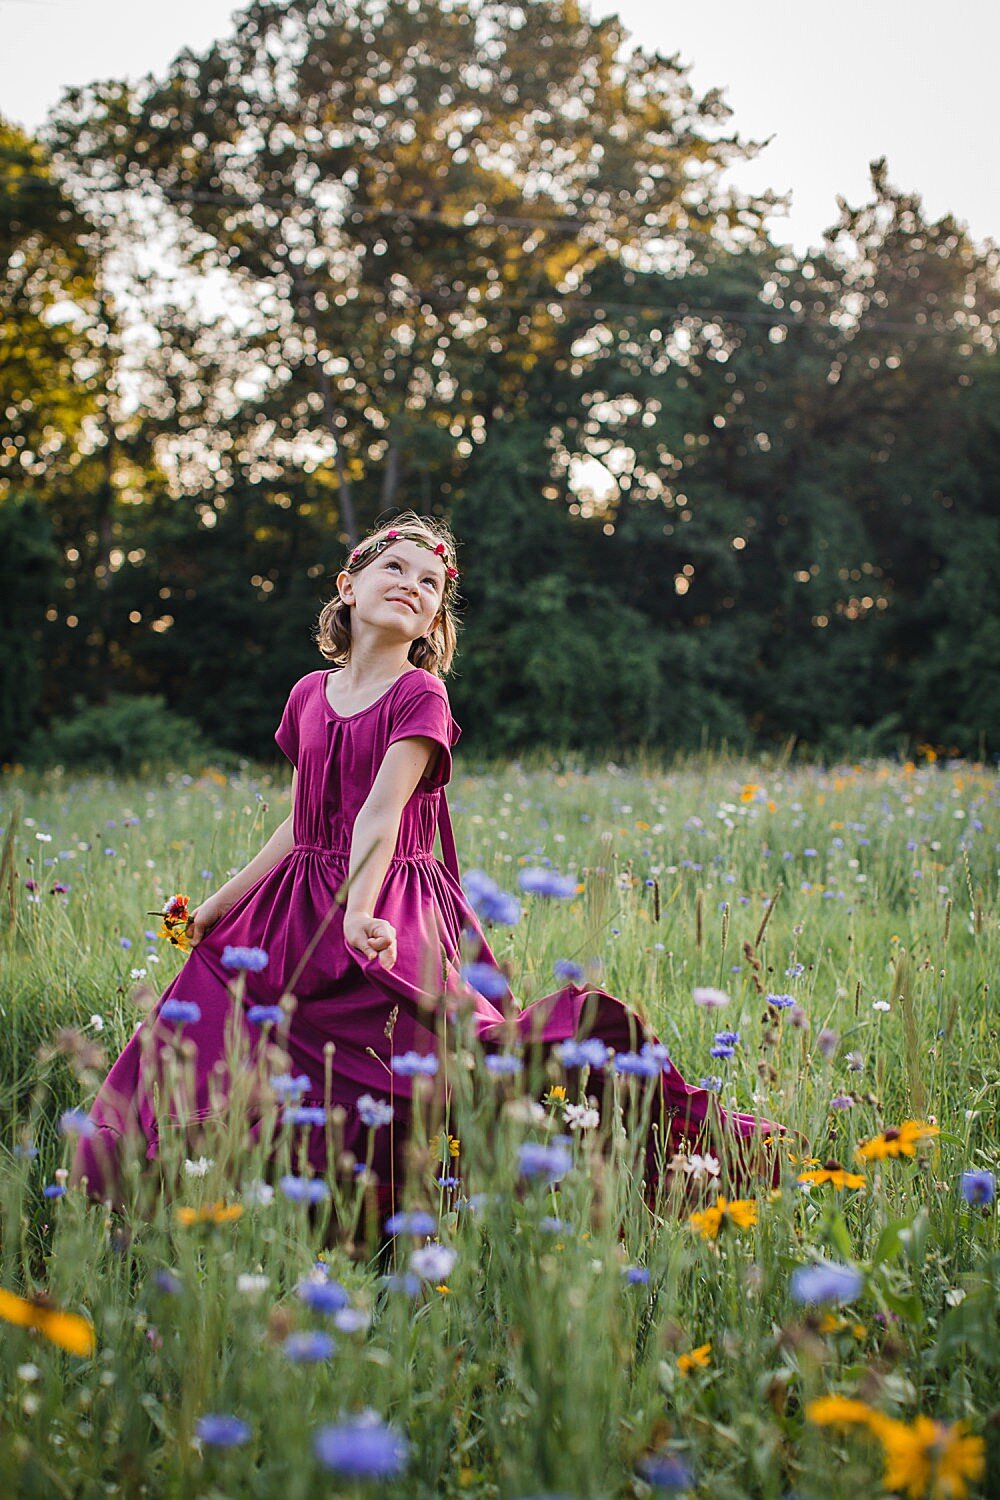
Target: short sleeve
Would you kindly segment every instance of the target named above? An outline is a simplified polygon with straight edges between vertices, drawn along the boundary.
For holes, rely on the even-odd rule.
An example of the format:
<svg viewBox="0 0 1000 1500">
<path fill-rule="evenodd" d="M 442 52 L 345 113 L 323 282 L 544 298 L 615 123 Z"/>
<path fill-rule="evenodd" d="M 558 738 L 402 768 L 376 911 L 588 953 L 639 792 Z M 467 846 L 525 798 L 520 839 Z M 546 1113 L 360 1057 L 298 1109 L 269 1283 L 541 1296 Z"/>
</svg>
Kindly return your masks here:
<svg viewBox="0 0 1000 1500">
<path fill-rule="evenodd" d="M 426 737 L 436 742 L 440 748 L 434 768 L 429 776 L 422 778 L 420 785 L 426 790 L 433 790 L 446 784 L 450 779 L 452 771 L 452 748 L 460 737 L 461 729 L 452 717 L 446 693 L 443 687 L 419 688 L 400 700 L 393 713 L 387 745 L 402 739 L 413 737 Z"/>
<path fill-rule="evenodd" d="M 274 738 L 282 752 L 293 765 L 297 767 L 299 735 L 298 728 L 299 696 L 296 685 L 290 693 L 278 727 L 275 733 Z"/>
</svg>

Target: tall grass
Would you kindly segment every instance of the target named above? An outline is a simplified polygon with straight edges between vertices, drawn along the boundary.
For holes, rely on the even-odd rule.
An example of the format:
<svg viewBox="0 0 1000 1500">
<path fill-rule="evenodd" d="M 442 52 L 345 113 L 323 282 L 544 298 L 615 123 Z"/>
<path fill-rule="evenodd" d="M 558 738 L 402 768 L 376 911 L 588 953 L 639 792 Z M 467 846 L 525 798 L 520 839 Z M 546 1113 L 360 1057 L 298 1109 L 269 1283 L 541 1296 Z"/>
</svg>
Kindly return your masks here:
<svg viewBox="0 0 1000 1500">
<path fill-rule="evenodd" d="M 582 887 L 568 902 L 529 898 L 520 924 L 488 934 L 525 1002 L 559 987 L 552 965 L 568 959 L 650 1020 L 686 1078 L 720 1077 L 719 1102 L 783 1121 L 780 1189 L 751 1183 L 757 1223 L 706 1238 L 689 1221 L 732 1185 L 678 1163 L 653 1197 L 642 1185 L 641 1149 L 651 1084 L 609 1074 L 598 1130 L 569 1131 L 559 1089 L 593 1091 L 551 1057 L 524 1078 L 491 1077 L 461 1017 L 442 1042 L 451 1098 L 432 1080 L 419 1103 L 402 1201 L 434 1216 L 433 1242 L 455 1252 L 442 1276 L 413 1276 L 410 1258 L 427 1236 L 383 1239 L 370 1184 L 345 1161 L 315 1207 L 258 1186 L 296 1168 L 302 1141 L 269 1105 L 261 1144 L 245 1146 L 238 1103 L 196 1143 L 169 1132 L 155 1176 L 133 1164 L 124 1213 L 89 1207 L 75 1189 L 49 1198 L 70 1151 L 58 1125 L 65 1110 L 89 1102 L 100 1076 L 179 963 L 147 914 L 178 890 L 197 900 L 247 860 L 287 810 L 287 787 L 268 776 L 170 776 L 156 783 L 9 777 L 0 788 L 9 853 L 0 881 L 3 1049 L 0 1055 L 0 1286 L 92 1322 L 96 1351 L 82 1359 L 57 1348 L 43 1311 L 31 1327 L 3 1326 L 0 1341 L 0 1485 L 18 1496 L 347 1494 L 636 1496 L 663 1480 L 716 1500 L 880 1494 L 885 1467 L 873 1430 L 823 1428 L 806 1415 L 810 1400 L 833 1392 L 859 1398 L 887 1417 L 965 1422 L 988 1439 L 983 1491 L 996 1493 L 1000 1264 L 996 1208 L 966 1202 L 961 1174 L 996 1169 L 998 1081 L 995 1005 L 997 778 L 981 766 L 754 766 L 719 758 L 588 771 L 570 761 L 497 768 L 458 778 L 451 794 L 462 861 L 515 890 L 518 868 L 548 860 Z M 325 1467 L 316 1433 L 370 1411 L 409 1446 L 381 1481 Z M 858 1268 L 862 1288 L 845 1306 L 797 1303 L 791 1275 L 819 1258 Z M 914 1117 L 937 1126 L 910 1156 L 858 1165 L 856 1145 Z M 569 1134 L 572 1167 L 554 1183 L 521 1172 L 521 1145 Z M 806 1159 L 834 1160 L 865 1177 L 864 1190 L 801 1185 Z M 330 1333 L 337 1347 L 313 1364 L 295 1359 L 301 1332 Z M 223 1413 L 246 1423 L 246 1440 L 223 1448 L 205 1415 Z M 310 1289 L 320 1277 L 343 1287 L 340 1313 L 317 1312 Z M 702 985 L 727 991 L 730 1005 L 709 1014 L 691 996 Z M 719 1027 L 741 1033 L 731 1061 L 709 1056 Z M 935 1458 L 947 1470 L 956 1434 L 943 1428 Z M 911 1494 L 935 1494 L 933 1470 L 915 1472 Z M 234 1215 L 211 1222 L 217 1202 Z"/>
</svg>

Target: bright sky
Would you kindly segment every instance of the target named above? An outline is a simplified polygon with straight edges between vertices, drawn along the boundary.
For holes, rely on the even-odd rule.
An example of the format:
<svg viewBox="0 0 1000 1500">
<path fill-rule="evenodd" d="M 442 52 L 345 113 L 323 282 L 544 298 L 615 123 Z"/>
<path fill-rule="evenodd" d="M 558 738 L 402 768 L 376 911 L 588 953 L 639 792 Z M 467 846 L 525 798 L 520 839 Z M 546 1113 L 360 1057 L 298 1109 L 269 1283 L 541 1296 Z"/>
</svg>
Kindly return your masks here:
<svg viewBox="0 0 1000 1500">
<path fill-rule="evenodd" d="M 930 217 L 953 212 L 977 239 L 1000 239 L 1000 176 L 997 161 L 996 60 L 1000 53 L 1000 5 L 988 0 L 841 0 L 835 8 L 805 5 L 801 0 L 636 0 L 592 0 L 592 15 L 619 13 L 636 42 L 692 65 L 691 82 L 699 92 L 718 86 L 735 112 L 730 126 L 745 139 L 775 138 L 755 161 L 734 170 L 732 181 L 742 190 L 792 192 L 791 214 L 771 219 L 772 237 L 803 251 L 818 244 L 823 230 L 835 220 L 837 194 L 856 204 L 868 197 L 868 161 L 885 154 L 892 184 L 920 195 Z M 226 31 L 234 0 L 0 0 L 0 112 L 31 129 L 39 126 L 65 86 L 161 70 L 182 46 L 200 51 Z"/>
</svg>

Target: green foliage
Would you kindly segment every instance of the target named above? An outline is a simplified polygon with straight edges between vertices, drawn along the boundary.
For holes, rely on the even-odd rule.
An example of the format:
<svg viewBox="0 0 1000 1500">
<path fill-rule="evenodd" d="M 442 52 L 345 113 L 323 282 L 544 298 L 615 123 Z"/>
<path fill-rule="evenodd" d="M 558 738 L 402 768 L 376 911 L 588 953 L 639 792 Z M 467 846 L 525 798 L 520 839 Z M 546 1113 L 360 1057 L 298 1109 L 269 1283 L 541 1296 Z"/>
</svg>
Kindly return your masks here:
<svg viewBox="0 0 1000 1500">
<path fill-rule="evenodd" d="M 3 644 L 4 670 L 0 677 L 0 761 L 16 762 L 23 757 L 25 743 L 33 728 L 43 682 L 42 640 L 45 608 L 57 583 L 57 556 L 52 540 L 51 525 L 36 500 L 30 496 L 0 502 L 0 640 Z"/>
<path fill-rule="evenodd" d="M 79 696 L 74 701 L 74 715 L 32 735 L 24 759 L 33 766 L 60 765 L 71 768 L 137 773 L 152 766 L 197 766 L 219 758 L 194 721 L 168 709 L 161 695 L 112 695 L 106 705 L 89 705 Z"/>
</svg>

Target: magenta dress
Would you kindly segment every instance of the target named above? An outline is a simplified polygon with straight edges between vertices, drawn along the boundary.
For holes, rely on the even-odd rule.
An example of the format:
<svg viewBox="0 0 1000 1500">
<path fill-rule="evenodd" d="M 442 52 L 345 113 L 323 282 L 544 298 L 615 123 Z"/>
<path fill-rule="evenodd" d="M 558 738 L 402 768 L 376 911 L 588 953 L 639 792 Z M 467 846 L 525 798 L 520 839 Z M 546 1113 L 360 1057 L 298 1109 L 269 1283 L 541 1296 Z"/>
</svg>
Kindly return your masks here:
<svg viewBox="0 0 1000 1500">
<path fill-rule="evenodd" d="M 205 1118 L 225 1095 L 225 1028 L 234 1011 L 233 972 L 221 963 L 226 946 L 257 947 L 268 953 L 266 969 L 248 974 L 237 1021 L 254 1047 L 262 1032 L 246 1016 L 252 1006 L 274 1004 L 290 989 L 297 1001 L 287 1035 L 281 1037 L 293 1075 L 309 1079 L 301 1103 L 342 1105 L 346 1113 L 342 1147 L 364 1162 L 370 1135 L 356 1108 L 360 1096 L 389 1099 L 391 1055 L 434 1052 L 441 993 L 474 1007 L 476 1032 L 488 1050 L 511 1044 L 503 1011 L 515 1017 L 517 1043 L 543 1045 L 591 1035 L 624 1052 L 656 1038 L 634 1011 L 600 989 L 570 984 L 518 1011 L 509 990 L 498 1008 L 466 985 L 459 974 L 463 929 L 476 961 L 496 964 L 477 917 L 462 889 L 443 787 L 452 775 L 452 748 L 460 736 L 442 680 L 412 667 L 370 706 L 346 717 L 333 710 L 326 695 L 327 670 L 311 672 L 294 685 L 274 738 L 298 772 L 293 818 L 294 848 L 244 893 L 194 950 L 113 1066 L 91 1110 L 94 1132 L 79 1142 L 76 1169 L 96 1198 L 114 1197 L 121 1139 L 136 1135 L 150 1160 L 158 1153 L 153 1092 L 160 1046 L 176 1037 L 177 1025 L 160 1017 L 167 1000 L 196 1001 L 201 1018 L 183 1026 L 183 1038 L 196 1044 L 195 1097 L 186 1101 L 187 1118 Z M 346 945 L 337 893 L 347 876 L 353 827 L 389 744 L 413 736 L 428 737 L 440 746 L 431 775 L 423 778 L 403 811 L 396 848 L 373 914 L 391 921 L 397 933 L 398 958 L 391 970 Z M 662 1127 L 668 1130 L 668 1149 L 696 1138 L 706 1118 L 708 1094 L 685 1084 L 673 1064 L 663 1073 Z M 392 1075 L 397 1190 L 403 1178 L 401 1157 L 412 1094 L 412 1077 Z M 389 1130 L 379 1129 L 373 1166 L 379 1178 L 380 1207 L 389 1212 Z M 326 1169 L 326 1131 L 311 1127 L 308 1158 L 318 1172 Z M 762 1127 L 752 1117 L 739 1115 L 727 1121 L 744 1138 Z M 440 818 L 443 861 L 433 853 Z M 392 1011 L 398 1011 L 391 1041 L 384 1034 Z M 336 1044 L 331 1059 L 323 1054 L 327 1042 Z"/>
</svg>

